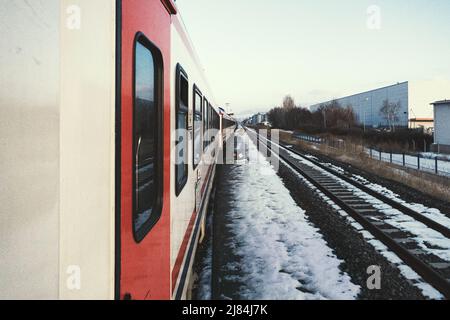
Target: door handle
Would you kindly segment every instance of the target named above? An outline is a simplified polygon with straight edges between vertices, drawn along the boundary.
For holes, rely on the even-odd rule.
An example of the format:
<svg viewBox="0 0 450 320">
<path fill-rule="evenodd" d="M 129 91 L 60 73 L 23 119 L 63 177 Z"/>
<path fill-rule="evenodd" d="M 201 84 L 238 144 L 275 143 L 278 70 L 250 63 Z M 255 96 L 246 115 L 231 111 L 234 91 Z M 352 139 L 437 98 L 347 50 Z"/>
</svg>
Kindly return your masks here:
<svg viewBox="0 0 450 320">
<path fill-rule="evenodd" d="M 135 179 L 136 187 L 139 188 L 139 153 L 141 145 L 142 140 L 142 136 L 140 136 L 138 142 L 136 149 L 135 162 Z M 135 192 L 136 194 L 136 203 L 139 204 L 139 192 Z"/>
</svg>

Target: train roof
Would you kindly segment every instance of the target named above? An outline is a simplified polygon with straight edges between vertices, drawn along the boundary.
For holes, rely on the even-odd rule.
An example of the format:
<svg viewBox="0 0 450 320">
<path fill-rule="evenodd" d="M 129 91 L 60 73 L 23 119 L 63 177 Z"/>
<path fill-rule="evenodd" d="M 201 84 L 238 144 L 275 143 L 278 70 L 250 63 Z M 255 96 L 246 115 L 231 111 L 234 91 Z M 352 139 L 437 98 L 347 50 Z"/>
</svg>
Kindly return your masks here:
<svg viewBox="0 0 450 320">
<path fill-rule="evenodd" d="M 176 5 L 172 0 L 162 0 L 163 3 L 170 2 L 174 6 L 176 14 L 173 14 L 172 24 L 183 40 L 184 44 L 196 66 L 209 93 L 209 97 L 208 99 L 211 103 L 213 108 L 214 108 L 218 114 L 220 111 L 217 105 L 217 100 L 207 78 L 204 67 L 201 62 L 201 60 L 195 48 L 194 43 L 191 38 L 179 9 Z"/>
</svg>

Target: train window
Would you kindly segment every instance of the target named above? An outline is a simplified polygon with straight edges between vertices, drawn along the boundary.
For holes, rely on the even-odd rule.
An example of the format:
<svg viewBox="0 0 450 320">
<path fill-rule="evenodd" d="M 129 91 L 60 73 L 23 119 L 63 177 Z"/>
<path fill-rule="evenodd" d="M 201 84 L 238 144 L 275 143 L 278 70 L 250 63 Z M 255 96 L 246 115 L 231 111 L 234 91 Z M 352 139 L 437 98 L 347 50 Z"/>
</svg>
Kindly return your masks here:
<svg viewBox="0 0 450 320">
<path fill-rule="evenodd" d="M 208 127 L 210 134 L 208 137 L 208 145 L 210 144 L 212 139 L 214 135 L 213 130 L 213 120 L 214 114 L 213 109 L 210 103 L 208 107 L 209 111 L 209 115 L 208 120 L 209 120 L 208 125 Z"/>
<path fill-rule="evenodd" d="M 133 121 L 133 191 L 133 234 L 137 242 L 142 241 L 161 216 L 162 204 L 162 121 L 163 89 L 163 73 L 162 56 L 160 52 L 142 33 L 137 33 L 135 43 L 133 88 L 134 92 Z"/>
<path fill-rule="evenodd" d="M 177 67 L 176 86 L 176 135 L 177 133 L 176 142 L 176 160 L 175 166 L 176 188 L 176 195 L 179 196 L 187 182 L 188 176 L 188 112 L 189 90 L 189 86 L 188 77 L 182 67 L 178 63 Z"/>
<path fill-rule="evenodd" d="M 208 103 L 207 99 L 204 99 L 203 112 L 203 150 L 205 151 L 208 145 L 208 109 L 209 111 L 208 107 L 209 103 Z"/>
<path fill-rule="evenodd" d="M 214 126 L 217 131 L 220 130 L 219 121 L 219 116 L 216 112 L 215 114 L 215 121 Z"/>
<path fill-rule="evenodd" d="M 194 117 L 193 126 L 194 135 L 193 142 L 193 168 L 196 169 L 201 160 L 202 148 L 202 108 L 203 107 L 202 103 L 202 97 L 201 93 L 198 88 L 194 84 L 194 108 L 193 119 Z"/>
</svg>

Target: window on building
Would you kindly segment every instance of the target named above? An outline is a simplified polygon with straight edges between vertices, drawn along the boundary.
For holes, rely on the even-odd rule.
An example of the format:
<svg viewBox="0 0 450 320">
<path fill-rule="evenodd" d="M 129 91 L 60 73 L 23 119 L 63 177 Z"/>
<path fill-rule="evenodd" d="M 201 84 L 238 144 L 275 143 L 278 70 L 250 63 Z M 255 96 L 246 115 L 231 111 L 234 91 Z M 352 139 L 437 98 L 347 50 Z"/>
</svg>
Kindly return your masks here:
<svg viewBox="0 0 450 320">
<path fill-rule="evenodd" d="M 137 34 L 135 44 L 134 71 L 133 142 L 134 166 L 133 173 L 133 232 L 136 241 L 140 243 L 160 218 L 162 207 L 162 121 L 163 89 L 162 54 L 143 34 Z"/>
<path fill-rule="evenodd" d="M 182 191 L 187 182 L 188 176 L 188 113 L 189 87 L 188 76 L 180 65 L 177 66 L 176 87 L 176 135 L 177 133 L 176 142 L 176 161 L 175 165 L 176 187 L 176 195 L 178 196 Z"/>
</svg>

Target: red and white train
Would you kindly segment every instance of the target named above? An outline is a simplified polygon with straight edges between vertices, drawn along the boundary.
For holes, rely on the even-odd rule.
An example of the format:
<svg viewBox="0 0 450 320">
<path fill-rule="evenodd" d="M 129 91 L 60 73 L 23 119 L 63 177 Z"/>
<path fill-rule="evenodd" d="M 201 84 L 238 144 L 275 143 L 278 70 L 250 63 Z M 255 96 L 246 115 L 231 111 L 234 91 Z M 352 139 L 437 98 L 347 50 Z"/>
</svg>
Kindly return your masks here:
<svg viewBox="0 0 450 320">
<path fill-rule="evenodd" d="M 234 131 L 235 121 L 218 108 L 173 0 L 50 0 L 42 1 L 2 0 L 1 40 L 0 129 L 0 299 L 189 299 L 192 265 L 202 228 L 215 174 L 216 160 L 224 140 Z"/>
</svg>

